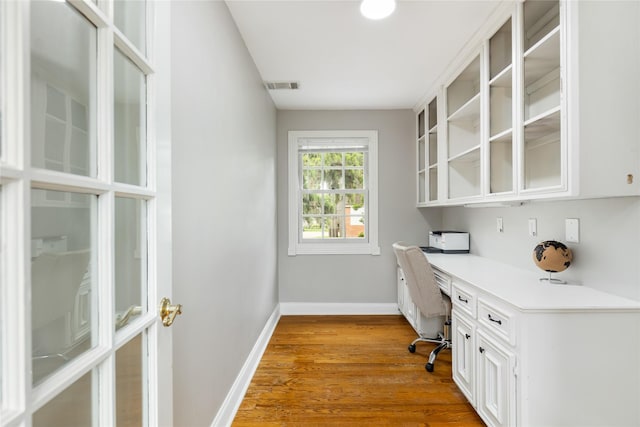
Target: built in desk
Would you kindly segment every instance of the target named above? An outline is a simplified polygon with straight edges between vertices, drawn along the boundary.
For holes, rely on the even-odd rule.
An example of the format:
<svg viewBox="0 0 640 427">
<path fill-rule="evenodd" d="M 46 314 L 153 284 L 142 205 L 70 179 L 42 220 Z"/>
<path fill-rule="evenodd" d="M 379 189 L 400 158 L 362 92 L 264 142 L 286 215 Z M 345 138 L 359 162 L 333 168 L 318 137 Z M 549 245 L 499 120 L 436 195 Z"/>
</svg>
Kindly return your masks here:
<svg viewBox="0 0 640 427">
<path fill-rule="evenodd" d="M 640 426 L 640 302 L 609 294 L 582 285 L 550 284 L 539 280 L 541 274 L 473 255 L 425 254 L 433 267 L 440 287 L 452 299 L 453 380 L 489 426 Z M 398 273 L 399 304 L 404 315 L 412 305 L 407 292 L 400 295 L 404 283 L 401 269 Z M 420 313 L 413 305 L 413 325 L 419 330 Z"/>
</svg>

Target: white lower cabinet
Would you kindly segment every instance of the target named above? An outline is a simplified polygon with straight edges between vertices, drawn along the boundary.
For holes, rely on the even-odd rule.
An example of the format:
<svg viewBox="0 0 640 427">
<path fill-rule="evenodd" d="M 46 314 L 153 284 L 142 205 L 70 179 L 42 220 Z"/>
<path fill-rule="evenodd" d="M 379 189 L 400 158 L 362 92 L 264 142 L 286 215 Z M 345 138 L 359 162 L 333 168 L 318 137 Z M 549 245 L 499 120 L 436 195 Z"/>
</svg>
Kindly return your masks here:
<svg viewBox="0 0 640 427">
<path fill-rule="evenodd" d="M 452 320 L 452 379 L 488 426 L 540 427 L 563 426 L 581 427 L 586 426 L 640 426 L 640 302 L 604 293 L 585 286 L 551 284 L 540 282 L 538 273 L 526 271 L 473 255 L 429 254 L 429 260 L 444 282 L 451 282 Z"/>
<path fill-rule="evenodd" d="M 476 406 L 475 393 L 475 383 L 476 348 L 475 343 L 476 339 L 476 335 L 474 322 L 454 309 L 452 313 L 452 366 L 453 378 L 460 389 L 474 407 Z"/>
<path fill-rule="evenodd" d="M 452 342 L 453 347 L 452 372 L 454 381 L 485 422 L 490 426 L 509 426 L 516 425 L 515 399 L 516 379 L 514 371 L 516 360 L 515 353 L 503 342 L 478 326 L 477 320 L 473 320 L 455 308 L 452 313 L 452 327 L 453 331 Z"/>
<path fill-rule="evenodd" d="M 486 423 L 493 426 L 516 426 L 515 396 L 516 384 L 516 377 L 514 371 L 516 358 L 514 353 L 508 350 L 488 335 L 479 330 L 477 334 L 477 396 L 476 407 L 477 411 Z"/>
</svg>

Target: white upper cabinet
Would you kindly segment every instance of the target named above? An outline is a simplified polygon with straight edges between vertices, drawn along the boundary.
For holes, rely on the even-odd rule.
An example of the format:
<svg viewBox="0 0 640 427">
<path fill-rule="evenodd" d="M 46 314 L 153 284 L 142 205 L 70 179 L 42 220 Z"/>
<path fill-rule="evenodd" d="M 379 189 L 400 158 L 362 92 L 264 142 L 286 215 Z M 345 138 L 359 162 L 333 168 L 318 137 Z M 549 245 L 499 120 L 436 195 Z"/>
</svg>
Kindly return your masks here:
<svg viewBox="0 0 640 427">
<path fill-rule="evenodd" d="M 510 17 L 489 40 L 488 47 L 488 66 L 489 70 L 488 93 L 489 102 L 488 112 L 489 130 L 487 147 L 488 153 L 489 186 L 486 190 L 486 194 L 512 194 L 515 189 L 515 166 L 514 133 L 513 118 L 516 113 L 513 94 L 514 83 L 513 42 L 513 21 Z"/>
<path fill-rule="evenodd" d="M 481 80 L 481 56 L 476 56 L 466 67 L 446 88 L 447 134 L 448 199 L 472 198 L 481 195 L 481 94 L 480 86 Z"/>
<path fill-rule="evenodd" d="M 452 71 L 448 78 L 437 85 L 437 94 L 418 113 L 418 150 L 419 206 L 521 201 L 545 198 L 584 198 L 640 195 L 640 78 L 640 2 L 530 0 L 498 10 L 483 37 L 469 42 L 477 48 Z"/>
<path fill-rule="evenodd" d="M 518 34 L 522 41 L 522 65 L 523 72 L 521 90 L 523 118 L 522 161 L 521 168 L 522 178 L 520 190 L 523 194 L 531 190 L 539 192 L 563 191 L 567 189 L 566 177 L 562 175 L 567 163 L 562 158 L 566 150 L 561 137 L 563 109 L 561 103 L 561 57 L 560 4 L 556 1 L 529 1 L 524 3 L 522 14 L 522 30 Z"/>
<path fill-rule="evenodd" d="M 420 110 L 417 115 L 417 133 L 418 201 L 418 206 L 427 206 L 438 202 L 439 198 L 439 175 L 438 168 L 439 164 L 438 151 L 439 138 L 438 125 L 438 100 L 435 96 L 431 101 Z"/>
</svg>

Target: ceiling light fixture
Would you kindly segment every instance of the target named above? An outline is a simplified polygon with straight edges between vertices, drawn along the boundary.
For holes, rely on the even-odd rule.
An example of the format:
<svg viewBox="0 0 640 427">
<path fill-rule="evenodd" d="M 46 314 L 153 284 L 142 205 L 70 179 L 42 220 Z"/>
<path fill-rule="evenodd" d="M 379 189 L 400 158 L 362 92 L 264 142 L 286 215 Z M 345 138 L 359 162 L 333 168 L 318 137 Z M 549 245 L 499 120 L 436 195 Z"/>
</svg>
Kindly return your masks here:
<svg viewBox="0 0 640 427">
<path fill-rule="evenodd" d="M 363 0 L 360 6 L 360 10 L 363 16 L 370 19 L 375 20 L 379 20 L 387 17 L 393 13 L 396 7 L 396 0 Z"/>
</svg>

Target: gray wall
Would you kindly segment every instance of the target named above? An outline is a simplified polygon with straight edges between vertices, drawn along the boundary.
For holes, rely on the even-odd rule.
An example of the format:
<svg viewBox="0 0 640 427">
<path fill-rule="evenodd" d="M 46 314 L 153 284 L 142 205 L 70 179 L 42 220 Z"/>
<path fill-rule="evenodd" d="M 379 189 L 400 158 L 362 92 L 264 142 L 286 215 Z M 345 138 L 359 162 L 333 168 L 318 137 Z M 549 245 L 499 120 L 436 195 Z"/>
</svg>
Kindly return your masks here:
<svg viewBox="0 0 640 427">
<path fill-rule="evenodd" d="M 172 3 L 172 46 L 173 234 L 173 289 L 175 301 L 183 304 L 183 314 L 173 327 L 174 353 L 174 424 L 182 426 L 209 426 L 213 420 L 264 326 L 277 304 L 276 247 L 276 150 L 275 137 L 276 111 L 224 2 L 182 1 Z"/>
<path fill-rule="evenodd" d="M 418 243 L 426 243 L 428 229 L 440 227 L 441 209 L 435 209 L 422 212 L 415 208 L 416 180 L 413 166 L 415 159 L 414 112 L 407 110 L 372 111 L 277 111 L 278 169 L 278 270 L 281 302 L 348 303 L 389 303 L 397 301 L 395 283 L 395 259 L 391 247 L 393 241 L 402 240 Z M 381 256 L 361 255 L 300 255 L 293 257 L 287 255 L 288 236 L 287 139 L 289 130 L 378 130 L 379 158 L 379 240 Z"/>
<path fill-rule="evenodd" d="M 630 197 L 573 201 L 538 202 L 510 208 L 444 208 L 443 213 L 443 228 L 464 230 L 471 232 L 471 251 L 478 255 L 491 258 L 534 271 L 540 271 L 541 277 L 546 274 L 536 267 L 532 259 L 532 250 L 539 241 L 553 239 L 565 242 L 565 218 L 580 218 L 580 243 L 566 243 L 573 250 L 574 260 L 571 267 L 556 276 L 560 278 L 640 301 L 640 198 Z M 528 218 L 537 218 L 538 237 L 528 236 Z M 496 217 L 503 217 L 504 233 L 498 233 L 496 227 Z"/>
</svg>

